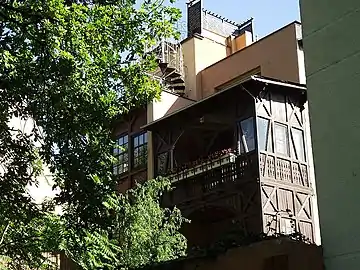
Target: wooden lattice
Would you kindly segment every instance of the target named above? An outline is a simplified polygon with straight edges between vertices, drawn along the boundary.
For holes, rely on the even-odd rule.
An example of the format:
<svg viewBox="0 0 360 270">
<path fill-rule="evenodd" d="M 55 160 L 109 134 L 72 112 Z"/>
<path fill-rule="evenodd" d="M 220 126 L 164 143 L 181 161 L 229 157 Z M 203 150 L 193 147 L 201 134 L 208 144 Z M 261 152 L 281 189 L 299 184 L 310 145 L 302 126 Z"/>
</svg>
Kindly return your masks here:
<svg viewBox="0 0 360 270">
<path fill-rule="evenodd" d="M 266 162 L 267 170 L 266 168 L 267 177 L 271 178 L 275 178 L 275 157 L 273 156 L 268 156 Z"/>
<path fill-rule="evenodd" d="M 291 182 L 292 179 L 291 174 L 291 164 L 289 160 L 282 159 L 278 158 L 276 162 L 276 178 L 277 180 L 281 180 L 289 182 Z"/>
</svg>

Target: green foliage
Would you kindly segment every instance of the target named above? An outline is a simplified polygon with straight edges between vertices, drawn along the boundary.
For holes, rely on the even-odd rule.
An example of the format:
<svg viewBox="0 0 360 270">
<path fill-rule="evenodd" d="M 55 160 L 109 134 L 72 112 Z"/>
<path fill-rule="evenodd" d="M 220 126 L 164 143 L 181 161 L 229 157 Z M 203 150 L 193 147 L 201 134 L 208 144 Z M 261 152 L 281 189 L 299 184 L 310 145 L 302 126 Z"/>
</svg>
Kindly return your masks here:
<svg viewBox="0 0 360 270">
<path fill-rule="evenodd" d="M 159 200 L 162 194 L 170 189 L 170 182 L 165 179 L 148 180 L 145 184 L 140 185 L 123 195 L 109 197 L 104 204 L 109 209 L 115 210 L 113 213 L 114 223 L 111 229 L 105 230 L 94 230 L 96 231 L 82 230 L 86 240 L 67 246 L 66 252 L 73 258 L 81 258 L 76 261 L 83 269 L 93 269 L 97 268 L 106 269 L 127 269 L 169 260 L 185 255 L 186 247 L 186 239 L 179 233 L 179 229 L 186 220 L 182 217 L 180 211 L 175 208 L 171 210 L 161 208 Z M 82 250 L 78 248 L 79 244 L 82 245 Z"/>
<path fill-rule="evenodd" d="M 1 237 L 0 244 L 1 257 L 0 258 L 0 267 L 7 269 L 23 269 L 27 266 L 28 267 L 37 269 L 41 267 L 55 268 L 56 266 L 49 262 L 46 256 L 46 252 L 53 251 L 58 251 L 58 245 L 62 238 L 62 227 L 59 217 L 51 214 L 43 214 L 45 215 L 40 215 L 27 223 L 24 223 L 20 221 L 14 222 L 9 220 L 1 223 L 0 232 Z"/>
<path fill-rule="evenodd" d="M 162 1 L 147 0 L 137 9 L 134 0 L 2 0 L 0 4 L 0 186 L 1 193 L 0 202 L 0 254 L 14 265 L 38 266 L 42 259 L 41 251 L 65 250 L 78 263 L 88 269 L 124 267 L 174 258 L 183 252 L 184 240 L 176 231 L 182 220 L 178 210 L 162 210 L 158 205 L 156 194 L 168 186 L 154 181 L 119 198 L 115 191 L 117 181 L 110 172 L 114 160 L 111 149 L 115 146 L 112 136 L 114 121 L 121 115 L 160 96 L 160 85 L 147 75 L 156 67 L 155 58 L 145 50 L 164 38 L 178 36 L 173 29 L 173 24 L 180 18 L 180 11 L 171 6 L 164 6 Z M 47 165 L 54 176 L 55 186 L 61 190 L 54 202 L 62 206 L 64 213 L 60 218 L 49 214 L 49 210 L 34 203 L 25 188 L 30 184 L 36 184 L 43 164 Z M 29 132 L 10 126 L 9 121 L 15 118 L 31 123 Z M 146 202 L 135 201 L 143 195 Z"/>
</svg>

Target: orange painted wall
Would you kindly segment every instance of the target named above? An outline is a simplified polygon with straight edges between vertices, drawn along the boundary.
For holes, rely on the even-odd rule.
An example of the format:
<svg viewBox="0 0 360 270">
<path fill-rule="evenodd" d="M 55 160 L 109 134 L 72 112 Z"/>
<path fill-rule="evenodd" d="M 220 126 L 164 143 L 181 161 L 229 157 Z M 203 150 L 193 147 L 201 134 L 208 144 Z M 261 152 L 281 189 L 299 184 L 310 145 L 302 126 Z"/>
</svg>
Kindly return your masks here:
<svg viewBox="0 0 360 270">
<path fill-rule="evenodd" d="M 201 77 L 202 94 L 202 98 L 206 97 L 214 93 L 216 87 L 236 78 L 250 70 L 260 67 L 262 76 L 272 77 L 277 79 L 295 82 L 299 82 L 299 78 L 297 44 L 297 39 L 296 28 L 301 26 L 295 22 L 273 33 L 220 61 L 205 69 L 200 73 Z"/>
</svg>

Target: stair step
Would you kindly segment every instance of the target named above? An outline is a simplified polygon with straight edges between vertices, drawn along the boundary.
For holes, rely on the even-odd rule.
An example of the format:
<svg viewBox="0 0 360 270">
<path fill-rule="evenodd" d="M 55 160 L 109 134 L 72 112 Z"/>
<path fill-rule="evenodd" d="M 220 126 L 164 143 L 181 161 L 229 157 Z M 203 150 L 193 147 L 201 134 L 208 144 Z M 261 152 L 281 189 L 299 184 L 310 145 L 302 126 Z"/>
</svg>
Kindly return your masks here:
<svg viewBox="0 0 360 270">
<path fill-rule="evenodd" d="M 179 83 L 184 83 L 184 79 L 180 76 L 175 78 L 174 78 L 170 80 L 170 83 L 173 83 L 171 84 L 176 83 L 174 84 Z"/>
<path fill-rule="evenodd" d="M 161 78 L 163 76 L 163 72 L 158 68 L 152 72 L 151 73 L 155 76 Z"/>
<path fill-rule="evenodd" d="M 185 95 L 185 91 L 183 90 L 173 90 L 174 93 L 180 96 L 184 96 Z"/>
<path fill-rule="evenodd" d="M 170 81 L 170 86 L 173 87 L 185 87 L 185 84 L 183 83 L 171 83 Z"/>
<path fill-rule="evenodd" d="M 183 90 L 181 91 L 185 90 L 185 85 L 179 86 L 181 85 L 177 86 L 172 86 L 173 90 L 176 91 L 180 91 Z"/>
<path fill-rule="evenodd" d="M 170 80 L 178 77 L 181 75 L 176 71 L 174 69 L 172 73 L 168 72 L 166 72 L 163 76 L 164 78 L 170 81 L 172 81 Z"/>
<path fill-rule="evenodd" d="M 168 68 L 168 63 L 164 63 L 160 62 L 159 65 L 160 70 L 164 73 L 165 73 Z"/>
</svg>

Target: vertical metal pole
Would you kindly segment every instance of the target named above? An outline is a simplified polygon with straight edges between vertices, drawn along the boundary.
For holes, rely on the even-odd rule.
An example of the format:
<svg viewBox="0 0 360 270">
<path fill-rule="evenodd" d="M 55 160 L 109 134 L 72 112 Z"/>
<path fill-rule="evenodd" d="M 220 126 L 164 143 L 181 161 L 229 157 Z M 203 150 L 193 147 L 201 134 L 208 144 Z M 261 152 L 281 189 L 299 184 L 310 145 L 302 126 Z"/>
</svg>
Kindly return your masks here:
<svg viewBox="0 0 360 270">
<path fill-rule="evenodd" d="M 174 168 L 174 147 L 172 147 L 170 151 L 170 165 L 172 171 Z"/>
<path fill-rule="evenodd" d="M 162 42 L 161 40 L 162 46 L 162 63 L 165 63 L 165 40 L 163 36 L 162 38 Z M 162 10 L 162 18 L 164 24 L 164 13 Z"/>
</svg>

